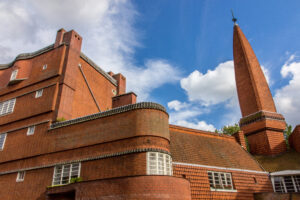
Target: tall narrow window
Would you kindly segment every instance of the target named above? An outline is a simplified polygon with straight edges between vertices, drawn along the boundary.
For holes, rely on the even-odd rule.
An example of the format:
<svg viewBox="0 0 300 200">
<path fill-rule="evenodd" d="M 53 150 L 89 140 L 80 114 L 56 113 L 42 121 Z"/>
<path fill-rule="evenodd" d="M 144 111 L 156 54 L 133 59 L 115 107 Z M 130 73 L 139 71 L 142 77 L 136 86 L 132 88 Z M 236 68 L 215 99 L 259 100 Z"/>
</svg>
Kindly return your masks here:
<svg viewBox="0 0 300 200">
<path fill-rule="evenodd" d="M 35 130 L 35 126 L 30 126 L 29 128 L 28 126 L 27 135 L 33 135 Z"/>
<path fill-rule="evenodd" d="M 43 70 L 47 69 L 47 64 L 44 64 L 42 68 Z"/>
<path fill-rule="evenodd" d="M 80 163 L 73 163 L 71 164 L 59 165 L 55 167 L 54 172 L 53 180 L 52 185 L 62 185 L 70 183 L 71 179 L 74 178 L 78 178 L 80 175 Z"/>
<path fill-rule="evenodd" d="M 37 98 L 41 97 L 43 93 L 43 89 L 39 89 L 41 90 L 37 90 L 36 93 L 35 98 Z"/>
<path fill-rule="evenodd" d="M 25 171 L 22 171 L 18 172 L 16 181 L 19 182 L 20 182 L 24 181 L 25 175 Z"/>
<path fill-rule="evenodd" d="M 172 175 L 172 160 L 170 155 L 162 153 L 156 152 L 147 152 L 147 174 L 150 175 Z"/>
<path fill-rule="evenodd" d="M 16 100 L 17 99 L 10 99 L 12 100 L 3 101 L 5 102 L 0 102 L 0 115 L 3 115 L 8 114 L 13 112 Z"/>
<path fill-rule="evenodd" d="M 15 80 L 17 76 L 18 70 L 14 70 L 11 75 L 10 80 L 10 81 Z"/>
<path fill-rule="evenodd" d="M 6 133 L 2 133 L 1 135 L 0 133 L 0 151 L 3 150 L 6 138 L 7 133 L 6 135 Z"/>
</svg>

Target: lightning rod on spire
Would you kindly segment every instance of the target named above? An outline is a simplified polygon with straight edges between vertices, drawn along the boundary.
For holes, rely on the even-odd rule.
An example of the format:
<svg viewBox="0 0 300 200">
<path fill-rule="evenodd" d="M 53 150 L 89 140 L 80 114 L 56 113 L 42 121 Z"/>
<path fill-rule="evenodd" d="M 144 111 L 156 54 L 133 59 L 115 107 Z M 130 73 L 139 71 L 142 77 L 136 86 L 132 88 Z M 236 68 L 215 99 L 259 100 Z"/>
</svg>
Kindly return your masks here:
<svg viewBox="0 0 300 200">
<path fill-rule="evenodd" d="M 235 22 L 237 22 L 237 18 L 234 17 L 234 14 L 232 8 L 231 10 L 232 16 L 232 20 L 234 23 L 234 25 L 238 24 Z"/>
</svg>

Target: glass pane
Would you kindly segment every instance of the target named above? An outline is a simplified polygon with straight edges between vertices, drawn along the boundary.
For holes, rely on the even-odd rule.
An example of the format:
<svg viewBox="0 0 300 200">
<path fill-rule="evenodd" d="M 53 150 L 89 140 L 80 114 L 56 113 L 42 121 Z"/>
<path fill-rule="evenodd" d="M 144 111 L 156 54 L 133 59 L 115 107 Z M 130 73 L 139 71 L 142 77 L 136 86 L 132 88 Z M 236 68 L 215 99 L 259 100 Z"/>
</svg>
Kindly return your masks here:
<svg viewBox="0 0 300 200">
<path fill-rule="evenodd" d="M 287 192 L 295 192 L 295 190 L 292 178 L 291 176 L 286 176 L 284 177 L 284 181 L 286 188 Z"/>
<path fill-rule="evenodd" d="M 275 192 L 284 193 L 285 192 L 282 180 L 282 177 L 274 177 L 274 186 Z"/>
</svg>

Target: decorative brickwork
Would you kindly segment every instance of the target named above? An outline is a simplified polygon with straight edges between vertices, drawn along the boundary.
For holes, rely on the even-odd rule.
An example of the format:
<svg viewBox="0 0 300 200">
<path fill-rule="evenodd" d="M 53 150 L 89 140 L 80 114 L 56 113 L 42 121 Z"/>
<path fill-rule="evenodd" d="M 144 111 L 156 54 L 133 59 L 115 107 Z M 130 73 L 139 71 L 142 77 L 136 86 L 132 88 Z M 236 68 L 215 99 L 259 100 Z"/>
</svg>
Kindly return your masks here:
<svg viewBox="0 0 300 200">
<path fill-rule="evenodd" d="M 243 33 L 236 23 L 234 27 L 233 43 L 234 65 L 236 82 L 238 95 L 242 116 L 240 123 L 241 129 L 248 138 L 251 153 L 255 154 L 272 155 L 278 154 L 286 151 L 283 135 L 283 131 L 285 128 L 284 116 L 276 113 L 276 109 L 269 87 L 259 63 L 251 46 Z"/>
</svg>

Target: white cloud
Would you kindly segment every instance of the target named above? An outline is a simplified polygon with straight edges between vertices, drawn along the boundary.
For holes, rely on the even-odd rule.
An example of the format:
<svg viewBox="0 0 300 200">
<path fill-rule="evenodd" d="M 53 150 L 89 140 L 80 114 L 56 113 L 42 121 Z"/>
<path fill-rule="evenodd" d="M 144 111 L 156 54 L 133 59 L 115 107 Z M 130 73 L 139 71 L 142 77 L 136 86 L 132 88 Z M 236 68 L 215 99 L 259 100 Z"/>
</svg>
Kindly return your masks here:
<svg viewBox="0 0 300 200">
<path fill-rule="evenodd" d="M 287 78 L 290 77 L 289 83 L 285 86 L 281 88 L 276 91 L 274 99 L 276 103 L 277 107 L 279 113 L 283 114 L 286 119 L 287 123 L 291 124 L 294 126 L 300 123 L 299 112 L 300 114 L 300 62 L 292 62 L 292 61 L 295 57 L 293 54 L 289 59 L 283 66 L 281 70 L 281 74 L 283 78 Z"/>
<path fill-rule="evenodd" d="M 138 94 L 140 94 L 139 99 L 141 101 L 147 99 L 149 95 L 152 90 L 161 86 L 167 83 L 172 83 L 180 79 L 180 73 L 178 69 L 165 60 L 159 59 L 152 59 L 146 61 L 143 68 L 140 68 L 133 66 L 127 69 L 125 73 L 130 81 L 128 84 L 128 88 L 131 89 Z"/>
<path fill-rule="evenodd" d="M 168 114 L 170 114 L 170 123 L 173 124 L 181 126 L 208 131 L 214 131 L 215 127 L 211 124 L 207 124 L 206 122 L 202 120 L 198 120 L 197 117 L 206 112 L 207 112 L 207 109 L 200 106 L 196 104 L 181 102 L 178 100 L 174 100 L 169 102 L 168 101 L 168 106 L 172 111 Z"/>
<path fill-rule="evenodd" d="M 182 109 L 187 107 L 188 105 L 188 104 L 184 102 L 184 103 L 181 102 L 177 100 L 173 100 L 173 101 L 168 102 L 168 104 L 167 104 L 169 108 L 174 110 L 177 111 L 181 110 Z"/>
<path fill-rule="evenodd" d="M 84 1 L 78 0 L 42 0 L 38 1 L 34 0 L 21 0 L 17 1 L 13 0 L 5 0 L 0 2 L 0 27 L 6 27 L 0 33 L 0 63 L 6 63 L 12 61 L 17 54 L 35 51 L 50 44 L 54 43 L 56 31 L 61 28 L 68 30 L 75 29 L 83 38 L 83 42 L 82 51 L 106 71 L 121 72 L 127 77 L 128 88 L 136 92 L 140 99 L 145 100 L 151 91 L 167 83 L 171 83 L 179 79 L 179 70 L 167 61 L 163 60 L 159 58 L 146 61 L 144 66 L 135 66 L 134 53 L 136 48 L 141 46 L 139 31 L 134 28 L 134 24 L 139 14 L 137 12 L 133 4 L 128 0 L 88 0 Z"/>
<path fill-rule="evenodd" d="M 178 120 L 177 125 L 178 125 L 191 128 L 196 129 L 207 131 L 209 131 L 213 132 L 217 129 L 211 124 L 208 124 L 204 121 L 199 121 L 195 123 L 190 122 L 183 120 L 179 121 Z"/>
<path fill-rule="evenodd" d="M 213 70 L 208 70 L 206 74 L 203 74 L 197 70 L 193 72 L 187 77 L 181 80 L 181 86 L 187 93 L 190 101 L 199 101 L 203 105 L 209 106 L 215 104 L 227 101 L 235 95 L 236 89 L 234 73 L 233 65 L 233 61 L 226 61 L 228 62 L 221 63 Z"/>
<path fill-rule="evenodd" d="M 269 72 L 268 68 L 264 67 L 266 66 L 261 65 L 261 67 L 265 77 L 268 84 L 271 85 L 273 84 L 271 78 L 270 72 Z"/>
</svg>

